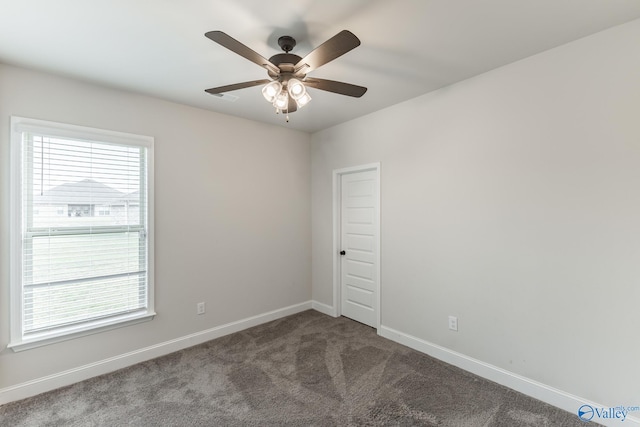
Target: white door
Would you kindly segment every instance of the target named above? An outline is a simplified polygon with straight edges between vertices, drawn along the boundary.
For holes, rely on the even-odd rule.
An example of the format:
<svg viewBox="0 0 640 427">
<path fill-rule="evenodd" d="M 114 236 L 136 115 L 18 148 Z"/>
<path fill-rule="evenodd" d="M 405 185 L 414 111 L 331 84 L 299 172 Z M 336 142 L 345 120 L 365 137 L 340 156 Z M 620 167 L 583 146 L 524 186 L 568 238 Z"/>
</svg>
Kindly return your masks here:
<svg viewBox="0 0 640 427">
<path fill-rule="evenodd" d="M 378 264 L 379 260 L 378 235 L 379 231 L 378 206 L 377 171 L 371 170 L 362 172 L 347 173 L 341 175 L 340 201 L 340 236 L 341 298 L 341 314 L 377 329 L 379 281 Z"/>
</svg>

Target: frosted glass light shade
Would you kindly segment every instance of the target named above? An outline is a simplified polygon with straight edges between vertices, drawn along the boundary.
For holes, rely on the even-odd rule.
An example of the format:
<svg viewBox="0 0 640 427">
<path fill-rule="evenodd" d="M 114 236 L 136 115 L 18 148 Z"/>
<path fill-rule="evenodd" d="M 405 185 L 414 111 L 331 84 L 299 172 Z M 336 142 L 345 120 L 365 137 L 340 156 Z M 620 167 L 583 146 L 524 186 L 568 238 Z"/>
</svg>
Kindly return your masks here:
<svg viewBox="0 0 640 427">
<path fill-rule="evenodd" d="M 290 79 L 287 84 L 288 91 L 290 96 L 295 100 L 300 99 L 306 92 L 305 87 L 302 82 L 296 79 Z"/>
<path fill-rule="evenodd" d="M 305 91 L 305 92 L 301 97 L 296 100 L 298 107 L 302 108 L 303 107 L 308 104 L 311 100 L 312 99 L 308 93 L 308 92 Z"/>
<path fill-rule="evenodd" d="M 273 104 L 278 110 L 286 110 L 288 109 L 288 105 L 289 99 L 287 92 L 283 90 L 277 96 Z"/>
<path fill-rule="evenodd" d="M 282 85 L 279 81 L 274 81 L 269 83 L 263 87 L 262 92 L 263 96 L 267 101 L 272 103 L 275 102 L 277 96 L 281 93 L 282 89 Z"/>
</svg>

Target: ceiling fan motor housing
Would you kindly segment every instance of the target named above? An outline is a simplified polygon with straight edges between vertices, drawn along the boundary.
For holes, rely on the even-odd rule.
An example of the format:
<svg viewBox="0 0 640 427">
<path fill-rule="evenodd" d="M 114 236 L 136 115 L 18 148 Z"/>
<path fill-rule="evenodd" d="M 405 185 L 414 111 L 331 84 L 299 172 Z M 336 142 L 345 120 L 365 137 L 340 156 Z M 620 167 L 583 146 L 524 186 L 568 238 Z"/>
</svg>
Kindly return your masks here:
<svg viewBox="0 0 640 427">
<path fill-rule="evenodd" d="M 282 54 L 277 54 L 272 57 L 268 60 L 280 69 L 280 73 L 294 73 L 294 65 L 298 63 L 302 58 L 298 55 L 287 53 L 280 53 Z M 271 78 L 278 78 L 278 74 L 274 73 L 269 70 L 268 73 Z"/>
<path fill-rule="evenodd" d="M 282 49 L 284 51 L 287 53 L 291 51 L 296 45 L 296 41 L 293 37 L 289 36 L 280 36 L 278 40 L 278 44 Z"/>
</svg>

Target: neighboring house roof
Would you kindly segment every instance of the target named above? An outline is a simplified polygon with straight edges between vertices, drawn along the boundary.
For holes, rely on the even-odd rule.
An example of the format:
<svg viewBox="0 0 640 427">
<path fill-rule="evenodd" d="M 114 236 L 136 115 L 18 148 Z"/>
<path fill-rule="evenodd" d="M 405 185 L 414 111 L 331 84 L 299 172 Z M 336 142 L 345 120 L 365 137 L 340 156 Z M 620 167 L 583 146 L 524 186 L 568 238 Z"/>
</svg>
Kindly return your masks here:
<svg viewBox="0 0 640 427">
<path fill-rule="evenodd" d="M 125 193 L 92 179 L 87 179 L 77 182 L 67 183 L 56 186 L 40 195 L 34 195 L 34 204 L 43 205 L 60 205 L 79 204 L 106 205 L 123 204 L 127 201 L 137 201 L 139 198 L 139 191 L 129 193 Z"/>
</svg>

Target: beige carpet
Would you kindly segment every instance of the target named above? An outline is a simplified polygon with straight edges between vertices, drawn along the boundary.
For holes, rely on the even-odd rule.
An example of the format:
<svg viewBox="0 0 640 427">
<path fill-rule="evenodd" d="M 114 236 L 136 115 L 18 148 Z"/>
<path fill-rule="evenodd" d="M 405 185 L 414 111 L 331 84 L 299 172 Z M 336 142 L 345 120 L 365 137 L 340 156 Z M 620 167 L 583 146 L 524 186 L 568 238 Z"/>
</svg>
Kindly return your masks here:
<svg viewBox="0 0 640 427">
<path fill-rule="evenodd" d="M 585 426 L 575 414 L 563 411 L 478 377 L 378 336 L 373 329 L 345 318 L 335 319 L 314 311 L 308 311 L 237 333 L 157 359 L 32 398 L 0 406 L 0 425 L 5 426 L 366 426 L 532 426 Z"/>
</svg>

